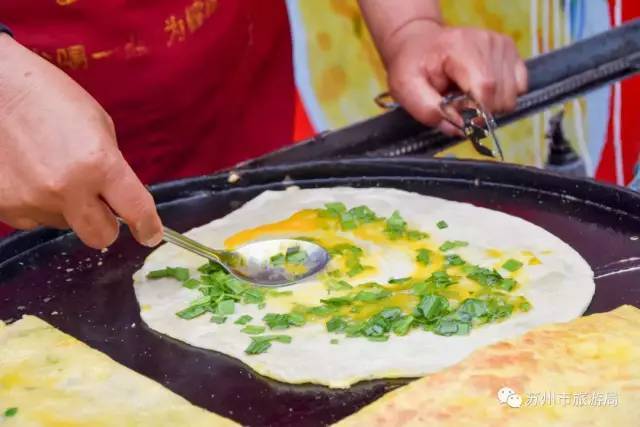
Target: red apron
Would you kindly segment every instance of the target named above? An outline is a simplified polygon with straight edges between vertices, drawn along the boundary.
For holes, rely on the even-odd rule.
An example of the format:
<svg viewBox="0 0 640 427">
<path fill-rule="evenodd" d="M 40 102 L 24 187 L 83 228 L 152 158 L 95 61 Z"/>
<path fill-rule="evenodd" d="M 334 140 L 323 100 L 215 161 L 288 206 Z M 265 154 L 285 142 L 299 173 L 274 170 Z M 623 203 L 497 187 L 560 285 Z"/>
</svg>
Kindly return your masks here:
<svg viewBox="0 0 640 427">
<path fill-rule="evenodd" d="M 281 0 L 78 0 L 0 0 L 0 21 L 12 29 L 18 41 L 61 68 L 93 95 L 112 117 L 116 125 L 119 145 L 129 163 L 145 183 L 208 174 L 291 143 L 294 117 L 294 88 L 291 40 L 285 3 Z"/>
<path fill-rule="evenodd" d="M 1 0 L 0 5 L 0 20 L 12 29 L 17 40 L 60 67 L 85 88 L 101 103 L 116 123 L 119 144 L 127 159 L 145 183 L 176 178 L 206 174 L 291 143 L 293 129 L 294 89 L 290 33 L 284 0 L 72 0 Z"/>
</svg>

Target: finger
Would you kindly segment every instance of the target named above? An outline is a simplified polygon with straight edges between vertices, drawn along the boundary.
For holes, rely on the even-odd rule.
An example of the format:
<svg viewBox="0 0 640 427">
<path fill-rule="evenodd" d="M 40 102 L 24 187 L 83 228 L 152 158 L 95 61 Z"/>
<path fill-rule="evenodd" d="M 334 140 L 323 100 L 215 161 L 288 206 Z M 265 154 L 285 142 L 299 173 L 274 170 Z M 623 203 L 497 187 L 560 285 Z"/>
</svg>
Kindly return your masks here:
<svg viewBox="0 0 640 427">
<path fill-rule="evenodd" d="M 91 195 L 86 194 L 74 194 L 71 199 L 67 200 L 64 209 L 64 218 L 69 225 L 83 242 L 88 246 L 97 249 L 101 249 L 110 246 L 116 239 L 118 235 L 119 227 L 114 215 L 106 204 L 96 195 Z"/>
<path fill-rule="evenodd" d="M 443 134 L 454 137 L 465 137 L 464 132 L 447 121 L 443 119 L 437 127 Z"/>
<path fill-rule="evenodd" d="M 33 219 L 43 226 L 64 230 L 69 229 L 70 227 L 63 215 L 45 212 L 40 212 L 33 215 Z"/>
<path fill-rule="evenodd" d="M 502 98 L 500 102 L 500 112 L 507 112 L 515 110 L 518 93 L 515 72 L 515 66 L 517 57 L 508 51 L 504 53 L 508 59 L 502 63 L 502 82 L 500 86 L 502 87 Z"/>
<path fill-rule="evenodd" d="M 515 75 L 517 87 L 518 94 L 523 94 L 527 92 L 528 88 L 528 71 L 526 66 L 523 60 L 519 57 L 518 57 L 515 69 Z"/>
<path fill-rule="evenodd" d="M 518 90 L 514 66 L 515 64 L 512 60 L 507 63 L 505 63 L 502 71 L 503 77 L 503 94 L 504 98 L 502 99 L 501 112 L 506 112 L 513 111 L 516 107 L 516 103 L 518 99 Z"/>
<path fill-rule="evenodd" d="M 475 49 L 469 51 L 465 58 L 449 57 L 444 62 L 445 71 L 449 77 L 463 92 L 468 93 L 485 108 L 491 111 L 495 111 L 496 89 L 497 87 L 493 68 L 487 68 L 485 63 L 480 59 L 478 54 Z"/>
<path fill-rule="evenodd" d="M 6 224 L 15 229 L 20 230 L 31 230 L 38 227 L 39 223 L 31 218 L 25 217 L 1 217 L 0 221 Z"/>
<path fill-rule="evenodd" d="M 136 240 L 145 246 L 156 246 L 163 238 L 162 223 L 158 215 L 153 198 L 127 163 L 123 159 L 107 179 L 101 194 L 103 198 L 108 204 L 127 224 Z"/>
<path fill-rule="evenodd" d="M 418 72 L 416 72 L 411 75 L 402 77 L 403 81 L 390 84 L 393 96 L 415 119 L 428 126 L 437 126 L 442 119 L 442 113 L 440 109 L 440 104 L 443 98 L 440 94 L 427 80 L 425 76 Z"/>
</svg>

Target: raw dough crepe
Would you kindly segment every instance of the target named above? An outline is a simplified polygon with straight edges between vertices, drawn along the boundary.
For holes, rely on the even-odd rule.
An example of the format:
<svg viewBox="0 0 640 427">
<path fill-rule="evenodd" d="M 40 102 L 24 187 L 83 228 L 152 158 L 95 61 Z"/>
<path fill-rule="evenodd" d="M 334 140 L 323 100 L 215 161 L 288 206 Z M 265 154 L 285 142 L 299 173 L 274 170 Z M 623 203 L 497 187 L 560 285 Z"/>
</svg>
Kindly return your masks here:
<svg viewBox="0 0 640 427">
<path fill-rule="evenodd" d="M 640 310 L 631 306 L 623 306 L 608 313 L 590 315 L 568 323 L 540 327 L 516 339 L 500 342 L 476 351 L 461 363 L 416 381 L 392 392 L 353 415 L 336 424 L 336 427 L 363 426 L 391 426 L 395 427 L 422 426 L 500 426 L 627 427 L 640 426 Z M 498 391 L 507 386 L 520 396 L 520 407 L 510 407 L 519 405 L 518 398 L 502 405 L 498 399 Z"/>
<path fill-rule="evenodd" d="M 346 387 L 364 379 L 398 377 L 418 377 L 456 363 L 479 347 L 521 334 L 541 324 L 569 321 L 581 315 L 591 301 L 595 287 L 592 269 L 575 250 L 547 231 L 522 219 L 496 211 L 461 203 L 388 188 L 338 188 L 302 189 L 292 188 L 285 191 L 266 191 L 225 217 L 190 231 L 186 235 L 212 247 L 223 247 L 227 238 L 246 229 L 284 220 L 299 210 L 321 208 L 328 202 L 342 202 L 349 208 L 365 204 L 380 216 L 389 217 L 397 209 L 411 228 L 429 233 L 429 240 L 435 253 L 444 241 L 466 241 L 469 245 L 453 251 L 474 264 L 490 268 L 510 257 L 540 260 L 534 265 L 527 265 L 517 272 L 523 288 L 515 292 L 525 296 L 533 308 L 527 313 L 516 313 L 505 321 L 474 328 L 469 335 L 447 337 L 415 329 L 405 336 L 394 336 L 385 342 L 373 342 L 359 338 L 341 338 L 337 345 L 330 343 L 337 336 L 327 332 L 324 322 L 308 322 L 305 326 L 279 331 L 292 337 L 291 344 L 274 345 L 264 354 L 248 355 L 244 352 L 250 339 L 234 321 L 240 315 L 250 315 L 259 322 L 267 312 L 286 313 L 295 302 L 312 305 L 327 297 L 327 291 L 318 277 L 290 287 L 293 297 L 268 300 L 264 311 L 252 306 L 236 304 L 235 315 L 223 324 L 213 324 L 207 314 L 187 321 L 175 315 L 202 295 L 197 291 L 185 288 L 175 279 L 147 280 L 147 273 L 170 266 L 188 267 L 194 276 L 203 259 L 171 245 L 164 245 L 152 253 L 134 277 L 135 292 L 141 307 L 141 317 L 148 326 L 157 331 L 196 346 L 221 352 L 241 360 L 261 374 L 289 383 L 317 383 L 335 387 Z M 402 248 L 353 239 L 371 255 L 366 263 L 375 264 L 376 272 L 360 281 L 386 283 L 389 279 L 410 276 L 415 268 L 415 252 L 403 253 Z M 448 227 L 443 230 L 435 226 L 441 220 L 446 220 Z M 353 238 L 349 232 L 342 232 L 342 238 Z M 306 235 L 299 231 L 290 236 Z M 503 254 L 496 258 L 491 253 Z"/>
<path fill-rule="evenodd" d="M 117 363 L 105 355 L 89 347 L 72 337 L 61 332 L 37 317 L 26 316 L 7 327 L 0 321 L 0 425 L 27 427 L 81 426 L 102 427 L 149 427 L 200 426 L 205 427 L 238 425 L 231 421 L 197 407 L 153 381 Z M 3 418 L 5 411 L 12 408 L 18 408 L 14 415 Z"/>
</svg>

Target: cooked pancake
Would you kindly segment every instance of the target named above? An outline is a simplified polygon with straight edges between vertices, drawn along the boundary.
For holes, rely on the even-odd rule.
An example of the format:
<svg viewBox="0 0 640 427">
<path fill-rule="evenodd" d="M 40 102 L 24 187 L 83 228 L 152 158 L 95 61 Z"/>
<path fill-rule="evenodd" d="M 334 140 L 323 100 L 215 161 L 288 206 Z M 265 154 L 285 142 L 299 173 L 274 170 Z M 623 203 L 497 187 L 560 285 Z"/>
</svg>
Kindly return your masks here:
<svg viewBox="0 0 640 427">
<path fill-rule="evenodd" d="M 234 426 L 233 422 L 197 407 L 153 381 L 117 363 L 105 355 L 91 348 L 36 317 L 25 316 L 20 320 L 8 326 L 0 322 L 0 424 L 4 426 L 37 427 L 67 427 L 78 426 L 105 427 Z"/>
<path fill-rule="evenodd" d="M 463 361 L 442 371 L 425 377 L 390 393 L 353 415 L 336 424 L 340 427 L 357 426 L 493 426 L 634 427 L 640 424 L 640 310 L 630 306 L 624 306 L 607 313 L 590 315 L 567 323 L 539 327 L 518 338 L 501 342 L 479 349 Z"/>
</svg>

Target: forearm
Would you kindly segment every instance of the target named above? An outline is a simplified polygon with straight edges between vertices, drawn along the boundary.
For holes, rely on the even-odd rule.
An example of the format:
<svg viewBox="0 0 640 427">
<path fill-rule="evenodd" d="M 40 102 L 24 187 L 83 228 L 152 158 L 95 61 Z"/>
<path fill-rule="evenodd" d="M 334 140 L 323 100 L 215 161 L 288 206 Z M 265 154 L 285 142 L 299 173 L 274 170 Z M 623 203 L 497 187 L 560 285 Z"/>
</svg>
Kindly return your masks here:
<svg viewBox="0 0 640 427">
<path fill-rule="evenodd" d="M 425 24 L 432 25 L 436 30 L 442 23 L 442 17 L 438 0 L 358 0 L 362 13 L 383 60 L 387 63 L 393 54 L 396 36 L 400 32 L 411 31 L 411 27 L 418 26 L 424 28 Z"/>
</svg>

